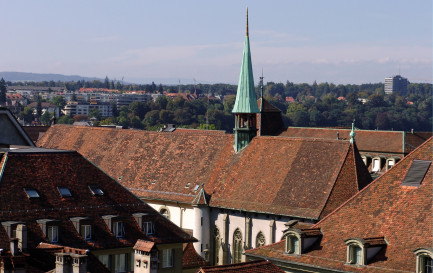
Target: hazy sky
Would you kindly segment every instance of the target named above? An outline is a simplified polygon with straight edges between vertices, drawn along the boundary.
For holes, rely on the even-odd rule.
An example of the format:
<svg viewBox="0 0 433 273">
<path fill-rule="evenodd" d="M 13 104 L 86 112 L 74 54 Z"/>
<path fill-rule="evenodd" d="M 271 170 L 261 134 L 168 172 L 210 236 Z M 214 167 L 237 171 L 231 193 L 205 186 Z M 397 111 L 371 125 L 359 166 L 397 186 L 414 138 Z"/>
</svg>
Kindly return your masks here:
<svg viewBox="0 0 433 273">
<path fill-rule="evenodd" d="M 217 1 L 189 0 L 176 1 L 112 0 L 26 0 L 0 0 L 0 71 L 10 71 L 44 73 L 55 73 L 117 79 L 133 82 L 138 80 L 173 83 L 180 79 L 182 83 L 197 81 L 203 83 L 237 83 L 241 63 L 245 29 L 245 8 L 249 6 L 250 39 L 254 74 L 256 84 L 263 68 L 265 81 L 286 82 L 311 82 L 356 83 L 383 82 L 383 78 L 400 73 L 414 82 L 432 82 L 432 0 L 277 0 L 269 1 L 221 0 Z"/>
</svg>

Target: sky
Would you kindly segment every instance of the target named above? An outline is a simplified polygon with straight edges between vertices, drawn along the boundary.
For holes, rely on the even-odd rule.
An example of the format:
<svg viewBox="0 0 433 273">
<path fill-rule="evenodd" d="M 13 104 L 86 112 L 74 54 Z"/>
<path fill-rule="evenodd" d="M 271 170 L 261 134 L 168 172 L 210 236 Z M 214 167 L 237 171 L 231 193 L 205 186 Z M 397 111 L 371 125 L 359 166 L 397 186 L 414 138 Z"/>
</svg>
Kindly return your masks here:
<svg viewBox="0 0 433 273">
<path fill-rule="evenodd" d="M 240 70 L 245 32 L 245 15 L 247 5 L 249 10 L 249 33 L 254 74 L 256 85 L 263 71 L 264 81 L 305 83 L 326 82 L 337 84 L 354 84 L 383 82 L 385 77 L 400 74 L 413 82 L 432 82 L 433 9 L 431 0 L 275 0 L 269 1 L 249 0 L 221 0 L 217 1 L 185 0 L 148 1 L 144 0 L 60 0 L 0 0 L 0 71 L 47 73 L 116 79 L 128 82 L 175 84 L 198 83 L 237 83 Z"/>
</svg>

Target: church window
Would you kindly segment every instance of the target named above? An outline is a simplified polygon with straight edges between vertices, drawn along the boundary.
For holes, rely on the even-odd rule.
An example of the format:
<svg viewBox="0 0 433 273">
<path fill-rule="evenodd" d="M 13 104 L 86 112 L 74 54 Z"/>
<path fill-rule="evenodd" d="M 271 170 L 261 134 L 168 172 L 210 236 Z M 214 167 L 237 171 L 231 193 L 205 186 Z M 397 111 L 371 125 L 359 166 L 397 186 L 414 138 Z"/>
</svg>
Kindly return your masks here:
<svg viewBox="0 0 433 273">
<path fill-rule="evenodd" d="M 238 229 L 236 229 L 233 235 L 233 250 L 232 254 L 233 260 L 232 258 L 232 263 L 240 263 L 242 258 L 242 248 L 243 250 L 242 241 L 242 234 L 240 230 Z"/>
<path fill-rule="evenodd" d="M 256 241 L 256 247 L 260 247 L 266 245 L 266 240 L 264 235 L 261 231 L 257 234 Z"/>
<path fill-rule="evenodd" d="M 160 212 L 161 215 L 168 219 L 170 219 L 170 213 L 167 207 L 166 208 L 165 206 L 161 208 L 159 212 Z"/>
<path fill-rule="evenodd" d="M 214 247 L 213 251 L 214 259 L 214 265 L 218 265 L 219 263 L 219 252 L 221 245 L 221 239 L 220 235 L 219 230 L 218 228 L 215 228 L 214 233 Z"/>
</svg>

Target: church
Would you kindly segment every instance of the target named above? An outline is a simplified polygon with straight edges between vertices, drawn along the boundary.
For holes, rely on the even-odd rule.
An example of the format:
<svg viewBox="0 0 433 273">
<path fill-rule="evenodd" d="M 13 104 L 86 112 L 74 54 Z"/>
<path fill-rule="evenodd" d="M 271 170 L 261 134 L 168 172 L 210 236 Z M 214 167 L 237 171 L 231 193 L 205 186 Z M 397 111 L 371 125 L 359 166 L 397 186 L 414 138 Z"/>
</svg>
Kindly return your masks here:
<svg viewBox="0 0 433 273">
<path fill-rule="evenodd" d="M 262 99 L 258 101 L 255 92 L 249 38 L 247 12 L 247 24 L 243 56 L 236 99 L 233 111 L 235 118 L 234 135 L 219 131 L 195 130 L 177 130 L 170 132 L 160 132 L 94 127 L 81 127 L 65 125 L 53 125 L 37 143 L 39 147 L 76 150 L 138 197 L 183 229 L 190 232 L 199 241 L 193 244 L 197 252 L 211 265 L 237 263 L 245 260 L 244 251 L 249 249 L 274 243 L 281 240 L 287 223 L 309 226 L 319 221 L 369 184 L 371 177 L 358 151 L 353 129 L 348 139 L 321 139 L 280 136 L 266 136 L 260 132 L 269 125 L 267 118 L 262 120 L 264 108 L 269 107 L 269 103 Z"/>
</svg>

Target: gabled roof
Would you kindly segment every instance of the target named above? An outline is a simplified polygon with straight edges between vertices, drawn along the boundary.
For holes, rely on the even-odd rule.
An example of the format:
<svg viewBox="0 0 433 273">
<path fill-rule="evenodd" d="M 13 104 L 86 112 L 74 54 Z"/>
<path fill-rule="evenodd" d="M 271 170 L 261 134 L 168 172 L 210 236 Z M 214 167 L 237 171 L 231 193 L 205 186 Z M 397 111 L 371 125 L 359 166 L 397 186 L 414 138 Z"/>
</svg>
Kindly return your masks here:
<svg viewBox="0 0 433 273">
<path fill-rule="evenodd" d="M 206 261 L 198 254 L 194 247 L 192 243 L 187 243 L 189 244 L 185 244 L 183 251 L 182 262 L 182 266 L 184 269 L 187 268 L 198 268 L 198 267 L 206 265 Z"/>
<path fill-rule="evenodd" d="M 410 152 L 423 143 L 426 139 L 425 134 L 407 133 L 403 131 L 390 131 L 368 130 L 356 130 L 356 142 L 359 150 L 365 152 L 375 152 L 390 153 L 405 154 Z M 327 128 L 290 127 L 280 134 L 280 136 L 293 137 L 303 137 L 329 139 L 337 139 L 337 132 L 340 139 L 350 139 L 350 129 L 345 129 L 341 128 L 337 129 Z M 430 138 L 433 133 L 426 133 L 430 134 Z"/>
<path fill-rule="evenodd" d="M 210 206 L 316 219 L 331 211 L 371 181 L 370 177 L 354 145 L 350 145 L 348 141 L 304 139 L 281 137 L 257 137 L 244 149 L 236 155 L 233 150 L 233 135 L 221 134 L 178 133 L 174 134 L 133 130 L 121 130 L 95 127 L 89 128 L 64 125 L 55 125 L 48 130 L 38 143 L 41 147 L 72 149 L 76 149 L 138 196 L 148 200 L 154 199 L 192 204 L 194 200 L 208 200 Z M 211 199 L 198 198 L 201 183 Z"/>
<path fill-rule="evenodd" d="M 143 239 L 157 243 L 182 243 L 196 241 L 194 239 L 139 199 L 75 151 L 52 150 L 36 148 L 28 149 L 12 149 L 4 153 L 0 153 L 0 222 L 15 221 L 23 222 L 27 225 L 28 233 L 28 249 L 34 249 L 42 242 L 48 242 L 39 225 L 37 220 L 46 219 L 53 219 L 58 223 L 60 232 L 60 245 L 91 250 L 125 247 L 132 247 L 138 239 Z M 78 233 L 72 221 L 76 217 L 87 217 L 91 222 L 95 232 L 91 243 L 85 241 Z M 126 236 L 120 240 L 112 234 L 103 218 L 104 215 L 117 215 L 126 225 Z M 133 217 L 132 213 L 144 213 L 143 219 L 151 219 L 154 223 L 158 235 L 150 237 L 146 235 Z M 0 248 L 9 250 L 9 240 L 5 229 L 0 226 Z M 67 187 L 71 193 L 71 197 L 61 197 L 58 187 Z M 90 185 L 98 185 L 104 194 L 94 195 L 90 189 Z M 39 197 L 29 198 L 25 190 L 29 189 L 36 190 Z"/>
<path fill-rule="evenodd" d="M 13 145 L 17 145 L 34 146 L 34 144 L 30 138 L 7 108 L 0 108 L 0 144 Z"/>
<path fill-rule="evenodd" d="M 268 261 L 262 260 L 255 260 L 257 261 L 252 261 L 241 263 L 216 266 L 208 266 L 200 268 L 199 273 L 211 273 L 215 272 L 234 273 L 281 273 L 285 272 L 272 263 Z"/>
<path fill-rule="evenodd" d="M 359 272 L 361 268 L 346 264 L 346 247 L 345 240 L 352 238 L 362 238 L 368 243 L 384 245 L 384 239 L 387 244 L 377 255 L 367 262 L 367 265 L 362 267 L 362 272 L 385 272 L 400 271 L 413 272 L 416 267 L 416 258 L 414 251 L 420 248 L 431 248 L 433 240 L 432 176 L 433 168 L 431 164 L 419 187 L 409 187 L 401 184 L 411 165 L 414 160 L 433 161 L 433 142 L 431 137 L 427 142 L 419 147 L 392 168 L 314 226 L 314 228 L 320 228 L 323 235 L 320 245 L 300 256 L 296 256 L 284 254 L 284 241 L 268 246 L 246 251 L 248 255 L 270 259 L 275 259 L 289 263 L 354 272 Z"/>
</svg>

